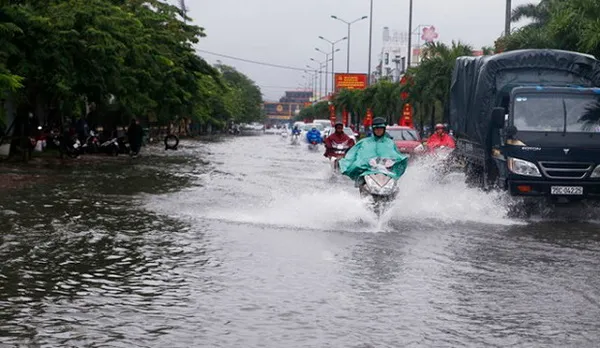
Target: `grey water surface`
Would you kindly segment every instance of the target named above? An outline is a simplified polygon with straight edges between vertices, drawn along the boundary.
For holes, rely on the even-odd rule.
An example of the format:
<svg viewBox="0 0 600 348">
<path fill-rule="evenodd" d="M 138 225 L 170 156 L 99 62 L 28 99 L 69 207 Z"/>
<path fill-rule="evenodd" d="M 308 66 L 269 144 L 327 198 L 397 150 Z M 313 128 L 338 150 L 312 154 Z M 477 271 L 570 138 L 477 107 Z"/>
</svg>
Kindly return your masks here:
<svg viewBox="0 0 600 348">
<path fill-rule="evenodd" d="M 411 166 L 401 183 L 402 191 L 392 209 L 379 221 L 363 204 L 351 182 L 342 178 L 332 180 L 323 153 L 309 152 L 305 145 L 293 146 L 276 134 L 208 142 L 183 142 L 180 151 L 166 152 L 159 148 L 148 149 L 140 159 L 48 169 L 58 180 L 0 195 L 0 347 L 270 347 L 598 347 L 600 336 L 600 224 L 557 220 L 520 221 L 508 219 L 502 197 L 468 188 L 459 182 L 442 184 L 428 181 L 427 170 Z"/>
</svg>

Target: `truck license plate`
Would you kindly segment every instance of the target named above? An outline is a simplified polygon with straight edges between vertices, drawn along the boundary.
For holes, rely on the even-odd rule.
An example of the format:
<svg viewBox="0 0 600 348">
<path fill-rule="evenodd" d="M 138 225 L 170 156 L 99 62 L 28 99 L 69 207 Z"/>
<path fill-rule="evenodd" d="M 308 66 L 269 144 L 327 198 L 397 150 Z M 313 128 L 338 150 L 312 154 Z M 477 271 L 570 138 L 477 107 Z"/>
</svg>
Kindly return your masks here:
<svg viewBox="0 0 600 348">
<path fill-rule="evenodd" d="M 579 186 L 552 186 L 551 189 L 551 194 L 554 195 L 583 195 L 583 187 Z"/>
</svg>

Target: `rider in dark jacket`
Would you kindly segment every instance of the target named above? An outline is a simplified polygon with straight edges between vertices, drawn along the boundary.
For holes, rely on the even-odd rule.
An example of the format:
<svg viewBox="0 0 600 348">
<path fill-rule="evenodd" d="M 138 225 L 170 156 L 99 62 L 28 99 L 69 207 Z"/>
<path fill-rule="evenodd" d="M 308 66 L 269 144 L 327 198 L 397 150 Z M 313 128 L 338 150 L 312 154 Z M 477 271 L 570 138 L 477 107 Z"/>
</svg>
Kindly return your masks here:
<svg viewBox="0 0 600 348">
<path fill-rule="evenodd" d="M 329 157 L 334 150 L 333 143 L 340 144 L 348 143 L 348 149 L 355 145 L 354 140 L 344 133 L 344 127 L 343 123 L 339 122 L 335 124 L 335 132 L 325 139 L 324 143 L 326 151 L 325 150 L 324 156 Z"/>
</svg>

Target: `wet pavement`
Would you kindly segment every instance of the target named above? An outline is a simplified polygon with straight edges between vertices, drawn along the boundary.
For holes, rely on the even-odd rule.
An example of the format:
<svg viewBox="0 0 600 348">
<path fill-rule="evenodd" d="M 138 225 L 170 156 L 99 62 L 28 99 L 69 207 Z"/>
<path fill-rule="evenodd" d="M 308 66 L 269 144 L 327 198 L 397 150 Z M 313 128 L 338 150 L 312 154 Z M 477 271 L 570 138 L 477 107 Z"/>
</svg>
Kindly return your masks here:
<svg viewBox="0 0 600 348">
<path fill-rule="evenodd" d="M 327 162 L 321 153 L 310 153 L 305 146 L 293 146 L 277 135 L 231 139 L 215 142 L 183 142 L 180 151 L 165 152 L 158 148 L 140 158 L 51 169 L 54 180 L 36 186 L 2 193 L 0 197 L 0 346 L 65 347 L 505 347 L 509 346 L 598 347 L 600 328 L 600 223 L 592 221 L 535 220 L 523 221 L 506 218 L 508 208 L 501 194 L 487 194 L 468 188 L 459 181 L 440 184 L 429 181 L 426 168 L 413 166 L 401 180 L 402 190 L 394 206 L 379 220 L 365 207 L 352 183 L 345 179 L 331 180 Z"/>
</svg>

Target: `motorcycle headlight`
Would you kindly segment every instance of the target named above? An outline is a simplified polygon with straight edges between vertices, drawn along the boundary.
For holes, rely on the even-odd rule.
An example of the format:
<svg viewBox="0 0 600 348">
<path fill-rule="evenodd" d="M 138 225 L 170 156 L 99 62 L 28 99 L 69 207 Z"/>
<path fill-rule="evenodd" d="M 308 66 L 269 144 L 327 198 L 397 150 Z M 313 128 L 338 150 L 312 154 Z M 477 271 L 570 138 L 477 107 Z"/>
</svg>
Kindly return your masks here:
<svg viewBox="0 0 600 348">
<path fill-rule="evenodd" d="M 594 170 L 591 175 L 591 178 L 600 178 L 600 165 L 598 165 Z"/>
<path fill-rule="evenodd" d="M 511 172 L 518 175 L 537 177 L 541 177 L 542 176 L 537 166 L 533 163 L 524 160 L 508 157 L 508 167 Z"/>
<path fill-rule="evenodd" d="M 395 188 L 395 180 L 389 180 L 384 186 L 380 186 L 377 182 L 367 175 L 365 178 L 365 182 L 366 182 L 370 192 L 377 195 L 388 195 L 392 193 Z"/>
</svg>

